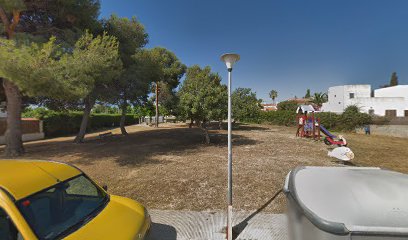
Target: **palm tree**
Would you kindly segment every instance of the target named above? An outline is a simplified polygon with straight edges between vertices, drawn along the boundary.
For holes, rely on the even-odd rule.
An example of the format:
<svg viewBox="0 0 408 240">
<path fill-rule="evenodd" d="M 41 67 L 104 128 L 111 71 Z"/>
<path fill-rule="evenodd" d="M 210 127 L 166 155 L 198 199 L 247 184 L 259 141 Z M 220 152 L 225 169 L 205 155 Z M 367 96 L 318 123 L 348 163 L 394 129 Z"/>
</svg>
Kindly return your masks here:
<svg viewBox="0 0 408 240">
<path fill-rule="evenodd" d="M 313 99 L 312 102 L 318 106 L 321 107 L 323 103 L 327 102 L 328 101 L 327 97 L 328 99 L 327 93 L 317 92 L 318 93 L 314 93 Z"/>
<path fill-rule="evenodd" d="M 272 100 L 275 105 L 275 100 L 278 96 L 278 92 L 275 90 L 271 90 L 269 94 L 269 96 Z"/>
</svg>

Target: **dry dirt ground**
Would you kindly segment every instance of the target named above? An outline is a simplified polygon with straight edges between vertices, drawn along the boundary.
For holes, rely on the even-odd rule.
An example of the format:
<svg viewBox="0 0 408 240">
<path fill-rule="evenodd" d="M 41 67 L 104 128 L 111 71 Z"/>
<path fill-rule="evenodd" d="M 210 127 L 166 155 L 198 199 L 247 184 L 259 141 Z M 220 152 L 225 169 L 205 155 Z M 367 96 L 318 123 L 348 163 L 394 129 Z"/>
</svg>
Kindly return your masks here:
<svg viewBox="0 0 408 240">
<path fill-rule="evenodd" d="M 201 129 L 195 128 L 190 129 L 180 124 L 163 124 L 157 129 L 142 125 L 128 127 L 129 136 L 121 136 L 118 129 L 112 130 L 115 136 L 105 139 L 98 139 L 98 133 L 88 135 L 85 144 L 74 144 L 72 136 L 28 143 L 25 145 L 27 153 L 23 158 L 36 159 L 55 160 L 74 164 L 83 170 L 100 184 L 107 184 L 111 193 L 136 199 L 152 209 L 185 210 L 217 210 L 226 208 L 227 144 L 226 130 L 210 130 L 212 144 L 205 145 Z M 233 165 L 234 209 L 249 210 L 261 209 L 266 212 L 281 213 L 285 207 L 285 196 L 280 193 L 287 173 L 292 169 L 301 165 L 335 166 L 340 164 L 327 156 L 327 146 L 322 143 L 308 139 L 295 138 L 295 128 L 263 125 L 242 125 L 233 130 Z M 359 135 L 355 134 L 345 134 L 356 156 L 354 164 L 361 166 L 380 166 L 408 173 L 408 139 Z"/>
</svg>

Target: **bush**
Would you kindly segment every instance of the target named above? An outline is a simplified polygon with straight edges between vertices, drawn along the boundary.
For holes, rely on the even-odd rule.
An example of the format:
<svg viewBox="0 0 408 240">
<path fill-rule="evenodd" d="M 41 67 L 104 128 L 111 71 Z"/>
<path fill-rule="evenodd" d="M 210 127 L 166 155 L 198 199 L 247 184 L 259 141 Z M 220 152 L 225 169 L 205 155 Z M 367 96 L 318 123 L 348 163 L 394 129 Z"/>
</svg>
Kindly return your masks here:
<svg viewBox="0 0 408 240">
<path fill-rule="evenodd" d="M 54 111 L 48 110 L 46 109 L 41 107 L 35 108 L 27 107 L 29 108 L 25 108 L 22 114 L 22 117 L 29 118 L 36 118 L 41 119 L 46 115 Z"/>
<path fill-rule="evenodd" d="M 341 120 L 339 126 L 340 129 L 348 131 L 355 130 L 357 127 L 361 127 L 372 122 L 372 118 L 371 115 L 364 113 L 359 112 L 359 110 L 357 106 L 348 106 L 345 110 L 341 116 Z"/>
<path fill-rule="evenodd" d="M 44 134 L 45 132 L 46 137 L 53 137 L 64 136 L 72 134 L 76 134 L 79 130 L 82 119 L 83 113 L 81 112 L 59 112 L 39 108 L 35 109 L 28 110 L 23 113 L 24 117 L 34 117 L 43 120 Z M 115 127 L 119 127 L 121 115 L 119 114 L 91 114 L 90 120 L 88 124 L 87 131 L 94 131 L 99 129 Z M 130 114 L 126 116 L 125 124 L 128 125 L 138 123 L 138 118 Z"/>
<path fill-rule="evenodd" d="M 257 118 L 247 119 L 244 120 L 244 122 L 257 123 L 266 123 L 279 125 L 292 126 L 296 124 L 296 115 L 295 111 L 287 111 L 283 110 L 281 111 L 269 111 L 267 112 L 263 111 L 259 111 L 259 114 L 258 114 L 254 116 L 258 116 Z"/>
<path fill-rule="evenodd" d="M 316 117 L 320 119 L 320 122 L 325 128 L 330 129 L 336 129 L 341 121 L 341 115 L 339 114 L 328 112 L 323 112 L 319 113 L 316 113 Z"/>
<path fill-rule="evenodd" d="M 327 112 L 316 113 L 315 117 L 320 119 L 320 124 L 329 129 L 340 131 L 352 131 L 361 126 L 372 123 L 372 118 L 369 114 L 361 113 L 357 110 L 356 112 L 355 108 L 347 108 L 343 114 L 338 114 Z M 288 126 L 293 126 L 297 125 L 296 119 L 296 115 L 295 111 L 282 110 L 280 111 L 272 111 L 266 112 L 260 111 L 258 118 L 249 119 L 245 119 L 244 122 L 253 123 L 265 123 Z"/>
<path fill-rule="evenodd" d="M 278 111 L 291 111 L 296 112 L 297 109 L 299 104 L 295 101 L 291 100 L 293 101 L 285 101 L 278 103 L 277 107 L 278 109 Z"/>
</svg>

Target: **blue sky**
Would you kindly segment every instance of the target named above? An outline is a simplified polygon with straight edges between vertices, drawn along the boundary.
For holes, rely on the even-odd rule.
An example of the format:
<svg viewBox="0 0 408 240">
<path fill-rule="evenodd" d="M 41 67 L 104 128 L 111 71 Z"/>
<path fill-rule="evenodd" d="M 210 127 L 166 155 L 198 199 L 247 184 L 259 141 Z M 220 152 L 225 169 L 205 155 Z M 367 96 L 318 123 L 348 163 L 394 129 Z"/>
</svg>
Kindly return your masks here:
<svg viewBox="0 0 408 240">
<path fill-rule="evenodd" d="M 348 84 L 370 84 L 374 87 L 388 83 L 392 72 L 396 71 L 399 77 L 400 84 L 408 84 L 408 0 L 306 0 L 281 0 L 277 1 L 269 0 L 170 0 L 102 0 L 101 16 L 106 17 L 113 13 L 123 17 L 136 16 L 146 28 L 150 41 L 147 47 L 162 46 L 171 50 L 188 66 L 195 64 L 211 66 L 214 72 L 219 72 L 226 84 L 226 70 L 224 65 L 219 59 L 220 55 L 226 52 L 235 52 L 241 55 L 241 60 L 236 64 L 233 74 L 233 87 L 250 87 L 257 93 L 258 97 L 270 102 L 268 92 L 275 88 L 279 94 L 278 101 L 295 96 L 302 97 L 308 87 L 313 91 L 326 91 L 329 86 Z"/>
</svg>

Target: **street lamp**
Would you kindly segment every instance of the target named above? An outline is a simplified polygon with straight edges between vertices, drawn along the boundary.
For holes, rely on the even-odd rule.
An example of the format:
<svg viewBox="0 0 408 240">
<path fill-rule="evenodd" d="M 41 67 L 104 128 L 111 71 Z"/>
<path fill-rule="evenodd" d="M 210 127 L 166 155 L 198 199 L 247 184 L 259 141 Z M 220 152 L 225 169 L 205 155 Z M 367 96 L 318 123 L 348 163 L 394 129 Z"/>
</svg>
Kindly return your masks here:
<svg viewBox="0 0 408 240">
<path fill-rule="evenodd" d="M 239 54 L 228 53 L 221 56 L 221 61 L 225 62 L 228 70 L 228 193 L 227 198 L 228 202 L 227 223 L 227 239 L 232 240 L 232 141 L 231 143 L 232 138 L 232 134 L 231 117 L 232 113 L 231 90 L 231 75 L 234 63 L 236 63 L 240 58 Z"/>
</svg>

